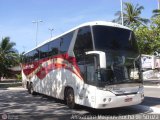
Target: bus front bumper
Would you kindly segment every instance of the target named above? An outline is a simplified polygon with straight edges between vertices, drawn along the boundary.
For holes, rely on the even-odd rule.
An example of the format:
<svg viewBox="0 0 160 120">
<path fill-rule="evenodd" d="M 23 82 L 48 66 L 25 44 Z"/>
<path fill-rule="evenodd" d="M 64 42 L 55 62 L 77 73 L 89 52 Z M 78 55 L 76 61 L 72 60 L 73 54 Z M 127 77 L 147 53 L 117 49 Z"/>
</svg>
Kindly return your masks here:
<svg viewBox="0 0 160 120">
<path fill-rule="evenodd" d="M 144 93 L 139 93 L 135 94 L 126 95 L 116 96 L 103 96 L 103 95 L 96 98 L 96 102 L 95 107 L 97 109 L 99 109 L 114 108 L 128 106 L 139 104 L 144 100 Z"/>
</svg>

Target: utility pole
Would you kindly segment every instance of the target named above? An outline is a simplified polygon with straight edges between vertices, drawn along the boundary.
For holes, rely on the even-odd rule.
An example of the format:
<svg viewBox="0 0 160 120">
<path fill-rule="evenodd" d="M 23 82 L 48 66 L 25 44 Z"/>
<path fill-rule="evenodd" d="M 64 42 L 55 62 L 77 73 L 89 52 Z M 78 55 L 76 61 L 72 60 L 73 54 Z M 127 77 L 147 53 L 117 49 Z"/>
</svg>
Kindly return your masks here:
<svg viewBox="0 0 160 120">
<path fill-rule="evenodd" d="M 38 31 L 39 23 L 44 21 L 40 20 L 36 20 L 38 21 L 32 21 L 32 23 L 36 24 L 36 35 L 35 42 L 36 40 L 36 45 L 37 47 L 37 43 Z"/>
<path fill-rule="evenodd" d="M 160 0 L 158 0 L 158 8 L 160 11 Z"/>
<path fill-rule="evenodd" d="M 121 4 L 121 15 L 122 25 L 124 25 L 124 21 L 123 12 L 123 0 L 120 0 Z"/>
<path fill-rule="evenodd" d="M 53 28 L 49 28 L 51 37 L 52 39 L 52 32 L 54 29 Z"/>
</svg>

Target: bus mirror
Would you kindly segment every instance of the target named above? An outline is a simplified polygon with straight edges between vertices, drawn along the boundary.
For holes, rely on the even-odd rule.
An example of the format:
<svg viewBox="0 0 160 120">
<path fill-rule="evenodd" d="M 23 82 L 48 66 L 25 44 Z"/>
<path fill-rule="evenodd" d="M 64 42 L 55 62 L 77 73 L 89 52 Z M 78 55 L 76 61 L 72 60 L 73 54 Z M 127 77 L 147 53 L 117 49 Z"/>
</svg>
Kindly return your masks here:
<svg viewBox="0 0 160 120">
<path fill-rule="evenodd" d="M 106 57 L 105 52 L 99 51 L 89 51 L 84 53 L 86 53 L 86 55 L 93 54 L 100 56 L 99 57 L 99 63 L 100 61 L 99 65 L 100 63 L 100 68 L 102 68 L 106 69 Z"/>
</svg>

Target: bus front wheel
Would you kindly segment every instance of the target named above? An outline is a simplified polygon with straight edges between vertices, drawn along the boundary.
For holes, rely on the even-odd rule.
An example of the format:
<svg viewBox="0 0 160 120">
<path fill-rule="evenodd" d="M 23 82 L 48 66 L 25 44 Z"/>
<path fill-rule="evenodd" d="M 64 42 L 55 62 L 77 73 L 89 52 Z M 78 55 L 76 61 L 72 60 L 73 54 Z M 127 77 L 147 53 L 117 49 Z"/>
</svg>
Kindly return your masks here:
<svg viewBox="0 0 160 120">
<path fill-rule="evenodd" d="M 67 91 L 66 96 L 66 102 L 69 108 L 73 109 L 74 107 L 75 109 L 75 104 L 74 93 L 73 89 L 69 88 Z"/>
</svg>

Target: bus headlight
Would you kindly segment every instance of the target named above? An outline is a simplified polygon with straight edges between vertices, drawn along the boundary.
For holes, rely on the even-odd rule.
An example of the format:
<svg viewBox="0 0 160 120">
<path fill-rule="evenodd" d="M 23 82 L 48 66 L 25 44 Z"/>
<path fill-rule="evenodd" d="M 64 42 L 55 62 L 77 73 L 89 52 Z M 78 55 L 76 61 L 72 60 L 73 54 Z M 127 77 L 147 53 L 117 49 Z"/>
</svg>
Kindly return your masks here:
<svg viewBox="0 0 160 120">
<path fill-rule="evenodd" d="M 108 102 L 111 102 L 112 98 L 108 98 Z"/>
<path fill-rule="evenodd" d="M 103 102 L 106 102 L 106 98 L 105 99 L 104 97 Z"/>
<path fill-rule="evenodd" d="M 107 98 L 109 99 L 104 98 L 103 101 L 104 102 L 111 102 L 112 98 Z"/>
</svg>

